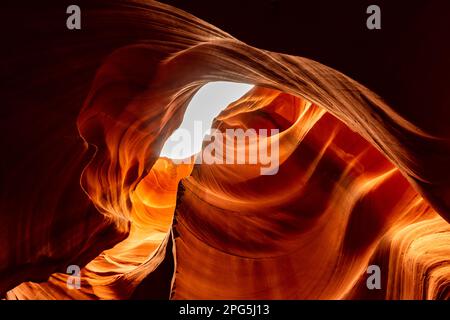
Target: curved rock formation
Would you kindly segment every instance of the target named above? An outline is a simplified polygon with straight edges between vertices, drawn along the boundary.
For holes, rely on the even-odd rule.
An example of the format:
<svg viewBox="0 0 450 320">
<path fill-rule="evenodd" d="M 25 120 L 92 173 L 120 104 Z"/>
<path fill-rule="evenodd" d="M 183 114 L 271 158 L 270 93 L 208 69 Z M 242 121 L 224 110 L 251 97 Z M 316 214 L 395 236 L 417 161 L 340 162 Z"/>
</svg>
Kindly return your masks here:
<svg viewBox="0 0 450 320">
<path fill-rule="evenodd" d="M 47 61 L 22 85 L 36 88 L 33 95 L 22 97 L 12 91 L 6 98 L 18 111 L 9 115 L 9 132 L 17 131 L 12 122 L 24 127 L 8 144 L 11 153 L 6 161 L 0 225 L 4 228 L 1 236 L 6 249 L 0 257 L 0 290 L 9 299 L 131 299 L 139 286 L 173 256 L 173 267 L 164 283 L 151 282 L 141 296 L 188 299 L 448 299 L 450 275 L 450 176 L 446 166 L 450 161 L 450 136 L 437 136 L 412 123 L 372 91 L 343 74 L 316 61 L 255 48 L 185 12 L 160 3 L 148 1 L 127 1 L 105 9 L 92 7 L 88 25 L 99 32 L 83 41 L 61 40 L 61 62 Z M 220 130 L 235 128 L 280 129 L 267 140 L 280 146 L 280 168 L 276 175 L 261 175 L 259 165 L 179 164 L 158 156 L 166 139 L 179 126 L 190 99 L 202 85 L 212 81 L 229 81 L 255 84 L 255 88 L 223 111 L 213 125 Z M 382 271 L 382 289 L 373 292 L 366 289 L 367 265 L 378 264 Z M 67 288 L 67 265 L 82 265 L 80 290 Z M 47 86 L 57 79 L 69 79 L 56 88 Z M 15 154 L 26 154 L 16 162 Z"/>
</svg>

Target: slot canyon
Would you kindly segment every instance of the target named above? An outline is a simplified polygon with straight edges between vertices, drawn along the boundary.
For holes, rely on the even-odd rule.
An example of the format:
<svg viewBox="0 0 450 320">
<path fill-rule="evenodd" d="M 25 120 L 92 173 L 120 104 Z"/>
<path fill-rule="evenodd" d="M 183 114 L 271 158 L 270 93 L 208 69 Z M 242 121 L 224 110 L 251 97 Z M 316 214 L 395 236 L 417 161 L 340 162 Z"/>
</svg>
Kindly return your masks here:
<svg viewBox="0 0 450 320">
<path fill-rule="evenodd" d="M 2 118 L 2 177 L 0 222 L 2 249 L 0 256 L 0 294 L 3 299 L 383 299 L 450 299 L 450 111 L 437 103 L 410 105 L 411 114 L 344 73 L 312 58 L 255 47 L 183 10 L 156 1 L 132 0 L 115 3 L 105 10 L 100 1 L 80 6 L 83 17 L 80 31 L 57 29 L 62 20 L 41 17 L 30 22 L 29 28 L 42 28 L 42 38 L 12 39 L 22 49 L 5 61 L 6 76 L 12 87 L 3 94 L 7 107 Z M 191 100 L 205 85 L 219 82 L 247 84 L 245 91 L 215 113 L 211 126 L 220 130 L 233 129 L 278 130 L 267 141 L 279 147 L 277 174 L 261 175 L 261 164 L 206 163 L 180 163 L 160 153 L 169 137 L 179 128 Z M 381 272 L 381 290 L 369 290 L 366 285 L 369 265 L 379 265 Z M 67 288 L 69 265 L 80 266 L 80 289 Z M 246 146 L 251 150 L 259 149 L 252 139 Z"/>
</svg>

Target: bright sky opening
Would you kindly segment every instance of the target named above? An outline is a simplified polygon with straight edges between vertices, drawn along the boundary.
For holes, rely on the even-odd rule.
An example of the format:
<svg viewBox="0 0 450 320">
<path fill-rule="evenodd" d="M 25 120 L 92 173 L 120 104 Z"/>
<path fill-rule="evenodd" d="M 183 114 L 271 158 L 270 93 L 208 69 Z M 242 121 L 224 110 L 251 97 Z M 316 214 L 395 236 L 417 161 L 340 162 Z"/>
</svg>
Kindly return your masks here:
<svg viewBox="0 0 450 320">
<path fill-rule="evenodd" d="M 247 93 L 254 86 L 248 84 L 220 81 L 208 83 L 201 88 L 194 96 L 188 106 L 181 125 L 167 140 L 159 156 L 174 159 L 185 159 L 201 151 L 204 138 L 210 131 L 214 118 L 231 103 L 237 100 Z"/>
</svg>

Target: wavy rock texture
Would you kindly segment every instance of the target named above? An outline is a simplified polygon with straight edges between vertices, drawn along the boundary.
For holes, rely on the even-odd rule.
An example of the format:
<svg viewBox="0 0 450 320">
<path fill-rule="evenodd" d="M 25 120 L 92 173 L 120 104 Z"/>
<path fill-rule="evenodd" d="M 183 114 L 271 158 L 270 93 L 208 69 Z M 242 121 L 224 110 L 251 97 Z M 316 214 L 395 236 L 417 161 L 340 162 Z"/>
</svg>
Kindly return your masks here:
<svg viewBox="0 0 450 320">
<path fill-rule="evenodd" d="M 450 171 L 450 141 L 448 136 L 436 136 L 411 123 L 373 92 L 339 72 L 312 60 L 267 51 L 252 47 L 190 14 L 169 6 L 149 1 L 133 1 L 111 5 L 109 10 L 92 8 L 90 24 L 99 33 L 83 43 L 62 43 L 63 63 L 42 60 L 48 77 L 39 79 L 38 70 L 30 74 L 29 86 L 37 86 L 36 95 L 24 97 L 6 96 L 25 112 L 32 106 L 39 110 L 33 118 L 9 115 L 10 123 L 19 123 L 25 128 L 38 120 L 43 124 L 31 134 L 26 129 L 10 143 L 11 153 L 27 151 L 21 161 L 6 164 L 4 184 L 11 187 L 2 194 L 1 237 L 6 249 L 0 256 L 0 290 L 7 299 L 118 299 L 150 297 L 182 299 L 440 299 L 449 297 L 450 265 Z M 213 124 L 218 128 L 277 128 L 281 132 L 267 140 L 280 145 L 280 170 L 275 176 L 260 176 L 258 165 L 178 165 L 158 156 L 164 142 L 180 123 L 190 99 L 200 87 L 210 81 L 230 81 L 255 84 L 255 88 L 225 109 Z M 367 265 L 380 264 L 383 282 L 381 290 L 369 291 L 365 285 Z M 71 264 L 83 265 L 81 290 L 68 290 L 66 267 Z M 48 88 L 48 81 L 67 79 L 59 88 Z M 168 277 L 151 277 L 167 267 Z M 35 173 L 25 174 L 30 166 L 38 168 Z"/>
</svg>

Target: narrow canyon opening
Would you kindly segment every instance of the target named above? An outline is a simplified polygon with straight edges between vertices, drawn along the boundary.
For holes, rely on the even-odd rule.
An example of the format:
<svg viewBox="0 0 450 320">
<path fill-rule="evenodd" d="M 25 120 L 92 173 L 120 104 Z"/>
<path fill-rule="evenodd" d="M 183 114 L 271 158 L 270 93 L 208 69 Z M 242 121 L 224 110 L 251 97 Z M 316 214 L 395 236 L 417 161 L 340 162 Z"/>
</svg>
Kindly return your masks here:
<svg viewBox="0 0 450 320">
<path fill-rule="evenodd" d="M 218 81 L 216 82 L 210 82 L 201 87 L 193 97 L 190 102 L 184 115 L 183 121 L 179 128 L 173 132 L 171 136 L 166 141 L 159 156 L 171 159 L 185 159 L 190 157 L 201 151 L 204 137 L 210 133 L 212 124 L 215 117 L 229 105 L 233 102 L 239 99 L 252 89 L 253 85 L 233 82 Z"/>
</svg>

